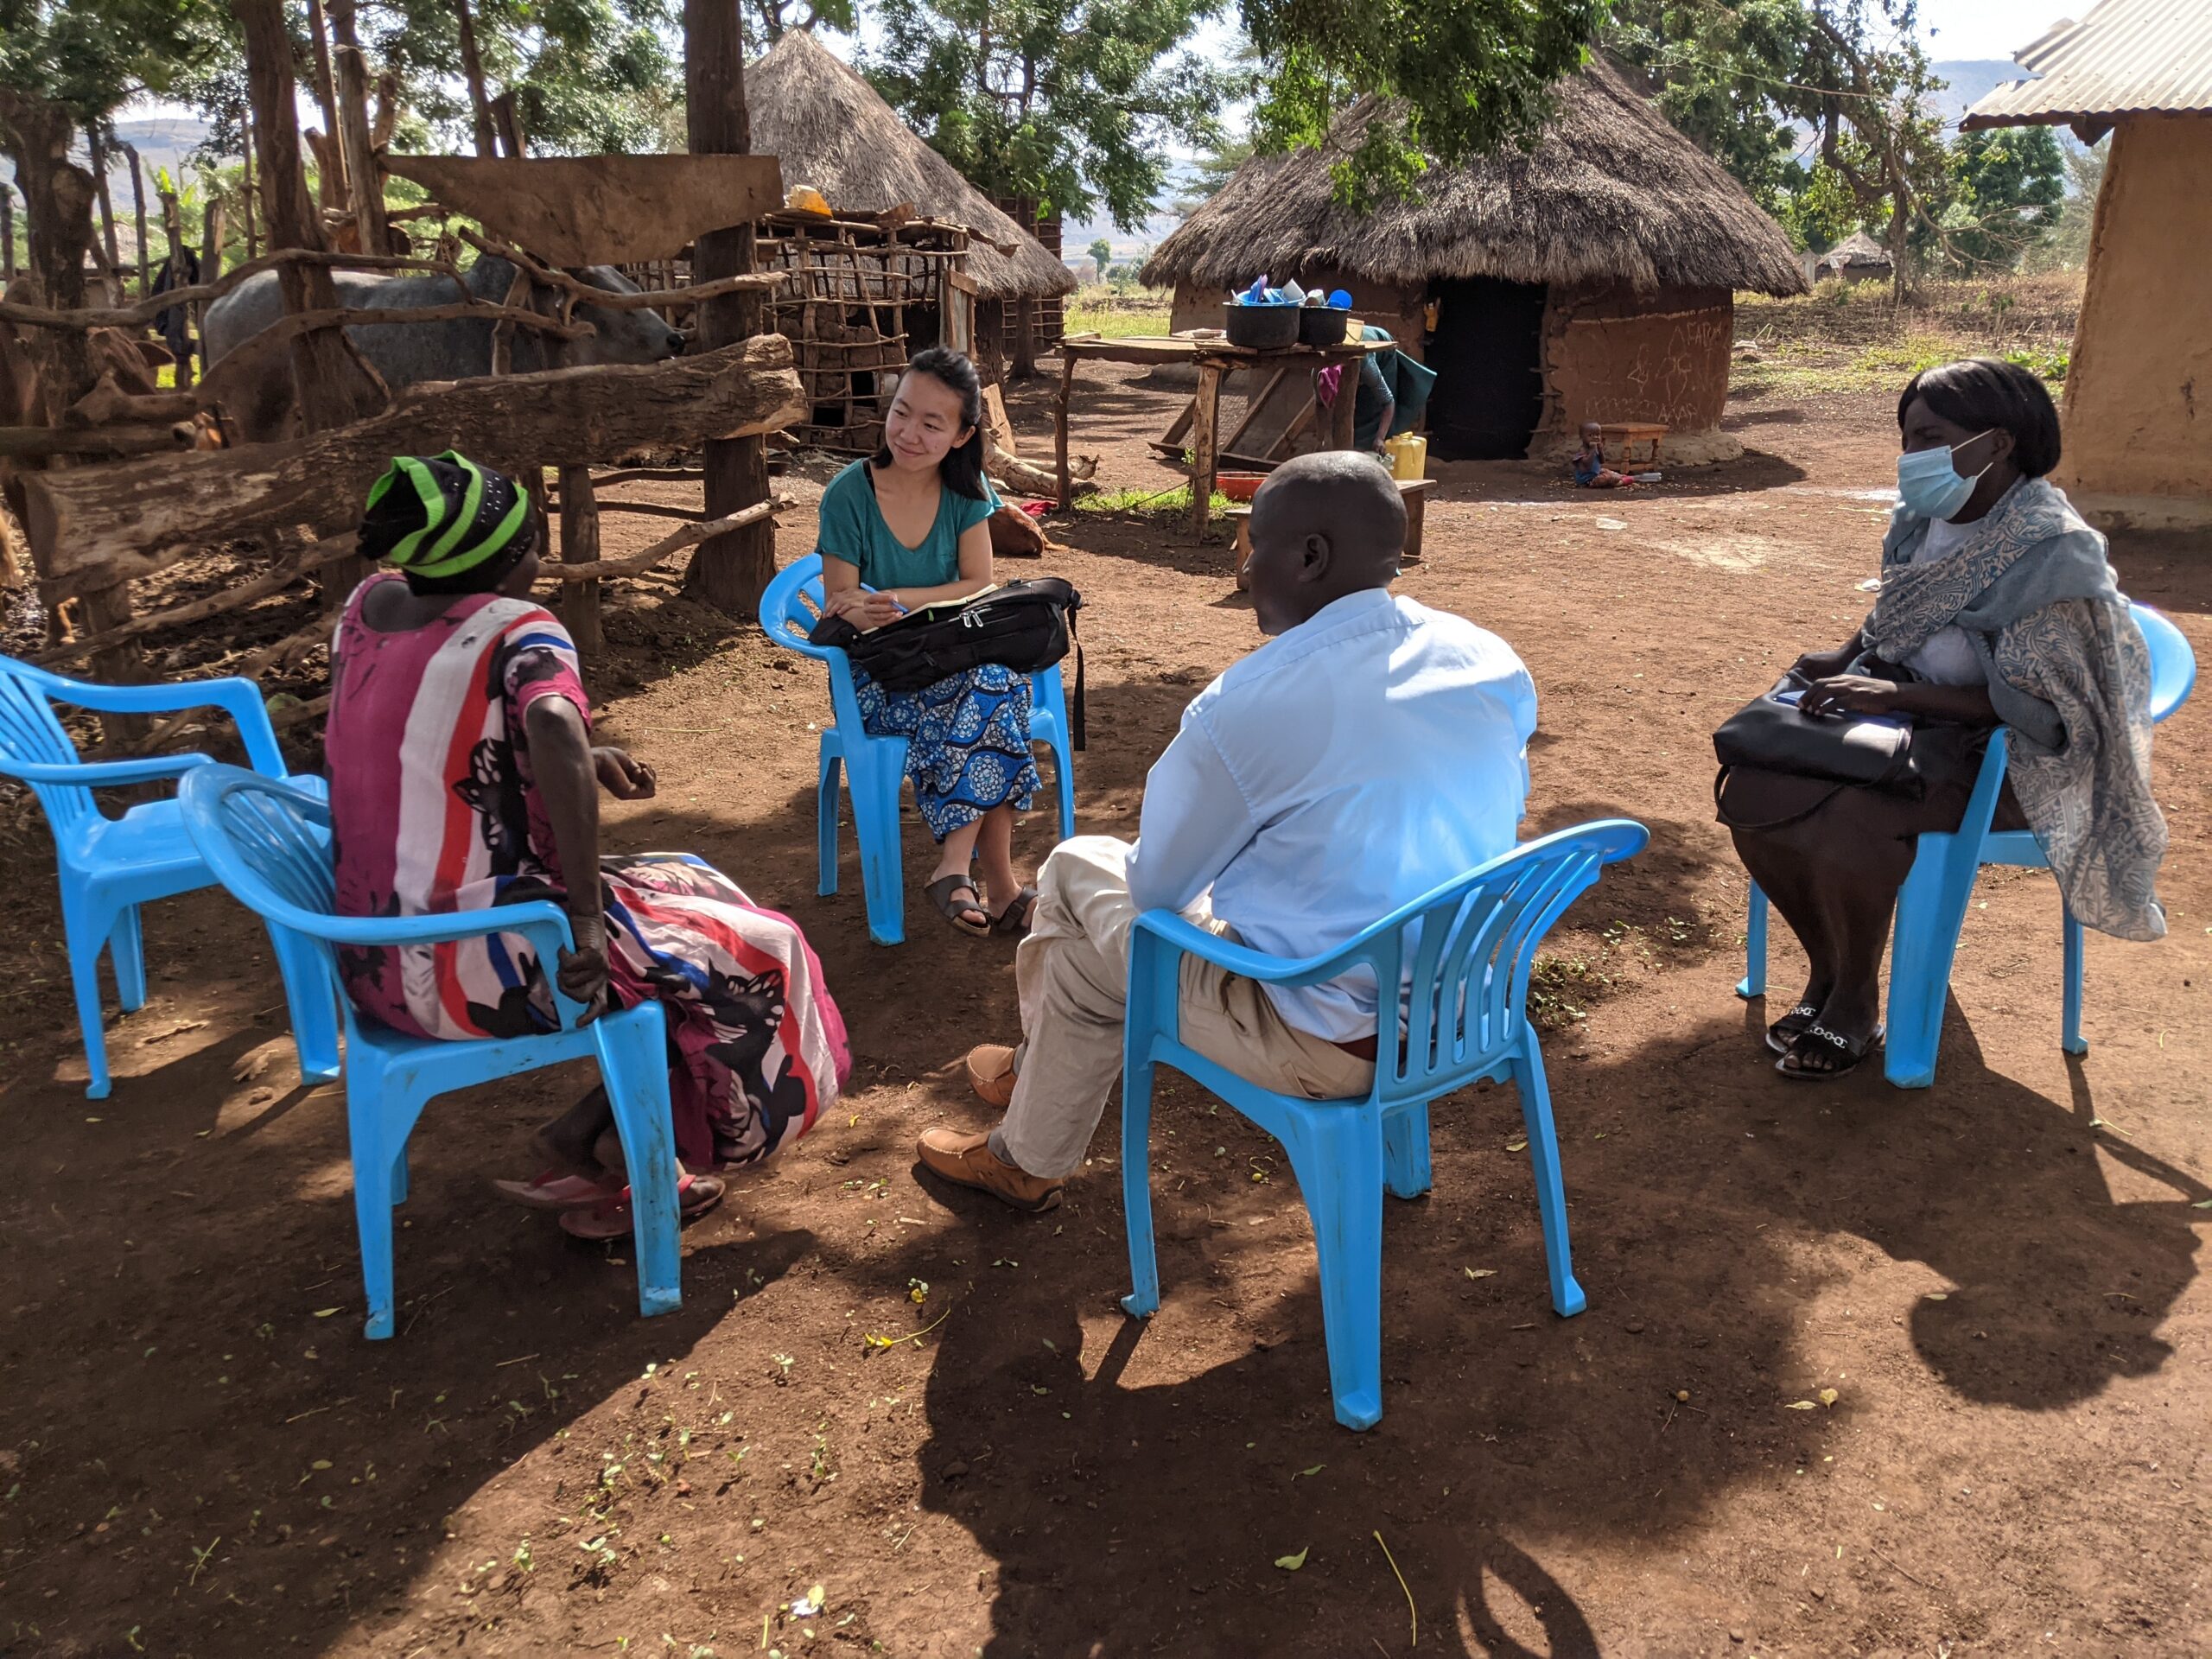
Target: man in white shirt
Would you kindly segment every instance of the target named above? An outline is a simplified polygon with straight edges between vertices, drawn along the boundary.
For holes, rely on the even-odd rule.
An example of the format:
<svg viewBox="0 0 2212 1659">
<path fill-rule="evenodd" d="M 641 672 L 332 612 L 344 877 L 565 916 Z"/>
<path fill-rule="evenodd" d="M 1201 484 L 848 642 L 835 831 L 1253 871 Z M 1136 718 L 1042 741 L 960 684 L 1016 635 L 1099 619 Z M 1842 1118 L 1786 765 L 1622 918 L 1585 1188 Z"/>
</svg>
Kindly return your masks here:
<svg viewBox="0 0 2212 1659">
<path fill-rule="evenodd" d="M 989 1135 L 932 1128 L 920 1137 L 919 1160 L 932 1173 L 1033 1211 L 1052 1208 L 1083 1160 L 1122 1065 L 1130 925 L 1143 909 L 1170 908 L 1268 954 L 1301 958 L 1338 947 L 1384 915 L 1512 848 L 1527 791 L 1526 745 L 1536 725 L 1535 690 L 1511 647 L 1478 626 L 1389 593 L 1402 545 L 1406 512 L 1389 474 L 1368 456 L 1337 452 L 1300 457 L 1274 472 L 1254 500 L 1249 577 L 1257 621 L 1270 639 L 1217 678 L 1186 709 L 1179 734 L 1149 772 L 1136 846 L 1099 836 L 1064 841 L 1046 860 L 1017 969 L 1024 1045 L 977 1046 L 966 1066 L 976 1094 L 1007 1114 Z M 1364 1096 L 1372 1084 L 1378 1017 L 1371 972 L 1298 989 L 1268 988 L 1187 957 L 1181 973 L 1180 1036 L 1190 1047 L 1270 1090 L 1315 1099 Z"/>
</svg>

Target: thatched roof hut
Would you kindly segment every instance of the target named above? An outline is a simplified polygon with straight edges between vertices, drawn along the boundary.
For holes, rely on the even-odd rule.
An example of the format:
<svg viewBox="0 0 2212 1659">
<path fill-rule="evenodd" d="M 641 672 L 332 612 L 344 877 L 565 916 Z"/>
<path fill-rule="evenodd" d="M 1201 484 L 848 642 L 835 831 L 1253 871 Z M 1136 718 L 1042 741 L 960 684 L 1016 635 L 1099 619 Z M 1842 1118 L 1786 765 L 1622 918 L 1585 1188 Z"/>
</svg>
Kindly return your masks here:
<svg viewBox="0 0 2212 1659">
<path fill-rule="evenodd" d="M 1891 251 L 1863 231 L 1855 232 L 1818 257 L 1815 265 L 1815 273 L 1821 276 L 1839 276 L 1851 282 L 1890 276 L 1894 269 Z"/>
<path fill-rule="evenodd" d="M 864 78 L 802 29 L 791 29 L 747 73 L 747 93 L 754 150 L 779 156 L 786 183 L 813 185 L 841 212 L 876 213 L 910 204 L 922 215 L 966 226 L 974 233 L 965 269 L 984 302 L 1047 297 L 1072 291 L 1077 283 L 1065 266 L 911 130 Z"/>
<path fill-rule="evenodd" d="M 1710 434 L 1720 417 L 1732 336 L 1732 291 L 1803 292 L 1805 275 L 1785 235 L 1722 168 L 1675 130 L 1606 61 L 1596 60 L 1557 86 L 1553 117 L 1532 149 L 1509 148 L 1451 169 L 1433 166 L 1406 199 L 1386 198 L 1359 212 L 1335 200 L 1331 166 L 1356 146 L 1380 105 L 1364 99 L 1339 121 L 1326 149 L 1254 159 L 1161 244 L 1144 269 L 1144 281 L 1177 289 L 1177 327 L 1217 321 L 1219 298 L 1262 274 L 1351 289 L 1362 319 L 1383 324 L 1440 373 L 1430 407 L 1433 448 L 1442 456 L 1518 454 L 1545 448 L 1581 420 L 1664 422 L 1676 457 L 1727 451 L 1727 443 L 1682 444 L 1679 434 Z"/>
</svg>

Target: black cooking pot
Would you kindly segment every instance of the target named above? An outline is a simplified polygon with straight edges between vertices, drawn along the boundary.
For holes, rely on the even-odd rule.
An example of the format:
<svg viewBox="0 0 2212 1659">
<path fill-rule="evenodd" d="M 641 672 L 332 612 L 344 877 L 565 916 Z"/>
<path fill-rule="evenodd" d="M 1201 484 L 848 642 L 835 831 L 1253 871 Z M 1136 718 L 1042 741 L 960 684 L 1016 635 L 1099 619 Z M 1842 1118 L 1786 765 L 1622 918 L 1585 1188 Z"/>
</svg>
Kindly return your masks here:
<svg viewBox="0 0 2212 1659">
<path fill-rule="evenodd" d="M 1300 308 L 1284 304 L 1265 305 L 1230 305 L 1224 306 L 1224 330 L 1230 345 L 1259 350 L 1287 349 L 1299 340 Z"/>
<path fill-rule="evenodd" d="M 1311 346 L 1325 346 L 1344 343 L 1351 311 L 1324 306 L 1305 306 L 1299 309 L 1299 343 Z"/>
</svg>

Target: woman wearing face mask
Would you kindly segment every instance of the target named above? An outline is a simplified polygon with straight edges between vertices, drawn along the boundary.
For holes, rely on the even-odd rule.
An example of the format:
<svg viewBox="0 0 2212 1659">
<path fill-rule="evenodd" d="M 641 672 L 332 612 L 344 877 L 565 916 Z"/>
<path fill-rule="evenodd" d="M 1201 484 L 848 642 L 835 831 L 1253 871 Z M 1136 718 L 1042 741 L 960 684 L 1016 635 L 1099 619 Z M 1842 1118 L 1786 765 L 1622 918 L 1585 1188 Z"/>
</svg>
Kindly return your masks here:
<svg viewBox="0 0 2212 1659">
<path fill-rule="evenodd" d="M 877 454 L 844 468 L 824 491 L 819 518 L 825 614 L 842 615 L 865 631 L 925 606 L 970 596 L 993 583 L 993 556 L 988 520 L 1000 504 L 982 473 L 982 391 L 976 371 L 967 357 L 934 346 L 917 355 L 898 385 Z M 983 664 L 911 693 L 887 691 L 855 666 L 852 675 L 868 732 L 907 738 L 906 772 L 940 854 L 926 894 L 956 929 L 976 935 L 1023 933 L 1034 893 L 1015 874 L 1011 854 L 1014 822 L 1041 783 L 1029 748 L 1032 687 L 1027 676 L 999 664 Z"/>
<path fill-rule="evenodd" d="M 1953 363 L 1917 375 L 1900 396 L 1899 504 L 1884 542 L 1879 596 L 1863 626 L 1835 650 L 1802 656 L 1796 671 L 1813 682 L 1800 706 L 1813 714 L 1903 717 L 1913 724 L 1912 752 L 1924 785 L 1916 795 L 1741 766 L 1723 768 L 1717 801 L 1745 865 L 1798 936 L 1811 963 L 1806 991 L 1766 1034 L 1785 1077 L 1838 1077 L 1856 1066 L 1880 1039 L 1878 975 L 1898 893 L 1923 831 L 1951 831 L 1960 823 L 1993 727 L 2010 728 L 2007 776 L 1994 827 L 2033 830 L 2074 914 L 2085 925 L 2132 940 L 2163 937 L 2165 922 L 2152 890 L 2165 830 L 2149 790 L 2148 656 L 2105 556 L 2105 543 L 2045 478 L 2061 454 L 2058 416 L 2040 379 L 2017 365 L 1986 359 Z"/>
</svg>

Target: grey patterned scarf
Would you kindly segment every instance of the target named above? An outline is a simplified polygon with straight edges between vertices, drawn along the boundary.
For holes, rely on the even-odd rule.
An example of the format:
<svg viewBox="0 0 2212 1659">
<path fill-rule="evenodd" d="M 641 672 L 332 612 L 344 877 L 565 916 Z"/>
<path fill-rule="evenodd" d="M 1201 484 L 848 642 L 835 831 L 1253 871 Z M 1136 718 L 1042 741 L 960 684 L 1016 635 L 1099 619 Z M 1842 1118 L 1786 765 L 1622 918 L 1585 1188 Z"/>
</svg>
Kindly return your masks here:
<svg viewBox="0 0 2212 1659">
<path fill-rule="evenodd" d="M 2150 790 L 2149 653 L 2107 563 L 2105 538 L 2085 524 L 2062 492 L 2042 478 L 2017 483 L 1952 555 L 1923 564 L 1911 563 L 1929 521 L 1899 507 L 1885 540 L 1879 596 L 1864 626 L 1866 641 L 1886 662 L 1904 662 L 1940 628 L 1954 623 L 1965 630 L 1986 671 L 1989 694 L 1999 719 L 2010 728 L 2008 779 L 2073 913 L 2083 925 L 2127 940 L 2158 939 L 2167 929 L 2153 885 L 2166 843 L 2166 827 Z"/>
</svg>

